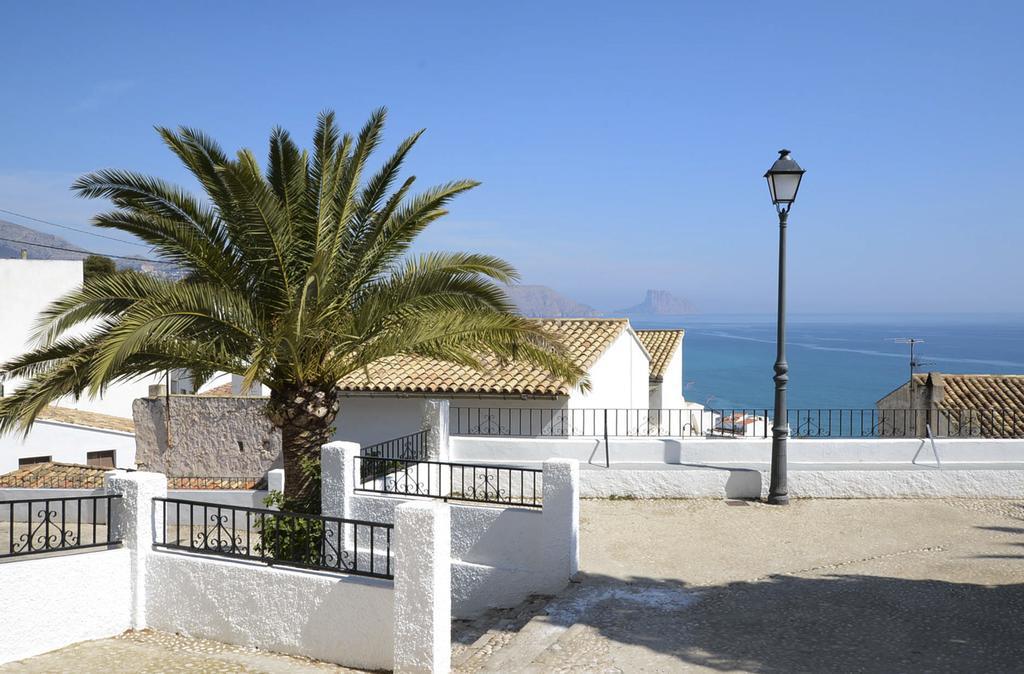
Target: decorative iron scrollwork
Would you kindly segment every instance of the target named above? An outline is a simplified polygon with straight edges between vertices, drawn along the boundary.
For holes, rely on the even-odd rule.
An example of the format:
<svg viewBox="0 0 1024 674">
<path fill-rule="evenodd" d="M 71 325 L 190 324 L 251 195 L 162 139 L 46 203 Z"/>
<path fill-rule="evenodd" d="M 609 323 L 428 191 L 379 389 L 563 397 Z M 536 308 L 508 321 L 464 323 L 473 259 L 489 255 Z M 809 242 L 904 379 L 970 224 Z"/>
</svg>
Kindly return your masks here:
<svg viewBox="0 0 1024 674">
<path fill-rule="evenodd" d="M 18 536 L 17 541 L 12 547 L 11 554 L 16 554 L 24 552 L 36 552 L 65 549 L 74 547 L 78 545 L 78 533 L 68 528 L 64 516 L 58 517 L 58 511 L 54 508 L 44 507 L 36 512 L 37 522 L 33 522 L 31 528 L 25 533 Z"/>
<path fill-rule="evenodd" d="M 242 554 L 248 554 L 248 548 L 242 544 L 242 535 L 234 533 L 234 526 L 228 527 L 228 522 L 231 521 L 233 526 L 233 516 L 229 514 L 214 513 L 209 516 L 210 522 L 213 526 L 212 530 L 204 527 L 203 531 L 197 533 L 193 542 L 193 547 L 201 548 L 206 550 L 218 552 L 236 552 Z"/>
</svg>

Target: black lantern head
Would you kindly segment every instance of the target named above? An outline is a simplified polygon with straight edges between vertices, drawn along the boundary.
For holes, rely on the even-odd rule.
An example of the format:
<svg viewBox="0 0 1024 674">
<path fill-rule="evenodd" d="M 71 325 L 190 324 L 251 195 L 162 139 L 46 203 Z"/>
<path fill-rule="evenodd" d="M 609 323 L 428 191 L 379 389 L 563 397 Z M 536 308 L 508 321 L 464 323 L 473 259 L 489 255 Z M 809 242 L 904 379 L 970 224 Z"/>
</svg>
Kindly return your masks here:
<svg viewBox="0 0 1024 674">
<path fill-rule="evenodd" d="M 791 157 L 789 150 L 783 149 L 779 151 L 779 157 L 765 174 L 768 184 L 772 200 L 778 209 L 788 211 L 796 197 L 802 177 L 805 172 Z"/>
</svg>

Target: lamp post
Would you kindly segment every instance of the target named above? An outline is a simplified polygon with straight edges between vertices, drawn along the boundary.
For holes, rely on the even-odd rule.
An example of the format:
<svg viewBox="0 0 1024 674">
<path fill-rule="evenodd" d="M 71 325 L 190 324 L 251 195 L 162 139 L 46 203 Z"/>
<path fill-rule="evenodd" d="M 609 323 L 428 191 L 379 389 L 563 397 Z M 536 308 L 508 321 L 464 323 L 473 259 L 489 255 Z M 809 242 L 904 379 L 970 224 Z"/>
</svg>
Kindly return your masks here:
<svg viewBox="0 0 1024 674">
<path fill-rule="evenodd" d="M 777 357 L 774 366 L 775 395 L 772 434 L 772 455 L 768 504 L 785 505 L 789 503 L 787 479 L 787 441 L 789 433 L 786 393 L 788 378 L 788 366 L 785 353 L 785 301 L 786 279 L 786 234 L 788 215 L 797 194 L 804 170 L 791 158 L 789 149 L 779 150 L 779 157 L 765 174 L 773 203 L 776 208 L 779 219 L 778 311 L 777 318 Z"/>
</svg>

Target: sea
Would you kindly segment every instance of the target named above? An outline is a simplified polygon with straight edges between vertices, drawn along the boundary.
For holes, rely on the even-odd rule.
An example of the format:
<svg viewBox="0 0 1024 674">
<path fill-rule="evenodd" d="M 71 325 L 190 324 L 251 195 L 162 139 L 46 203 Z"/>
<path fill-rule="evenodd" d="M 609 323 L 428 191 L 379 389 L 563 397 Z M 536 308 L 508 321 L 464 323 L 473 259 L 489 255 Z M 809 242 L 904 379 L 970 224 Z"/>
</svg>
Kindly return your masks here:
<svg viewBox="0 0 1024 674">
<path fill-rule="evenodd" d="M 876 401 L 907 381 L 910 371 L 910 347 L 896 340 L 910 338 L 924 340 L 914 348 L 919 372 L 1024 374 L 1024 314 L 991 315 L 983 314 L 891 314 L 863 315 L 791 314 L 787 320 L 787 358 L 789 365 L 788 407 L 793 408 L 828 408 L 873 409 Z M 684 328 L 684 395 L 687 400 L 720 409 L 772 407 L 774 394 L 773 371 L 776 337 L 775 314 L 695 314 L 680 316 L 635 317 L 630 320 L 636 328 Z"/>
</svg>

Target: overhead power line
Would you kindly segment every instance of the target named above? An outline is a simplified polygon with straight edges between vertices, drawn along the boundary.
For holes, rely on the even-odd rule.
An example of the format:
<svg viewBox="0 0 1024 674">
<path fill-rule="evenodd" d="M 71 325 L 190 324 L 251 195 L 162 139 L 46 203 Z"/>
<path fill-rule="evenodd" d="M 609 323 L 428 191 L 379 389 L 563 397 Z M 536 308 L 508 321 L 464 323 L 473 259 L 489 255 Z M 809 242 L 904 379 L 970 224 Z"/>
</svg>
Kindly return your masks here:
<svg viewBox="0 0 1024 674">
<path fill-rule="evenodd" d="M 6 209 L 0 208 L 0 212 L 28 220 L 84 234 L 126 244 L 145 248 L 149 248 L 148 245 L 119 238 L 93 232 L 86 230 L 27 215 Z M 111 258 L 116 256 L 107 256 Z"/>
<path fill-rule="evenodd" d="M 171 263 L 163 261 L 147 258 L 117 255 L 106 253 L 97 253 L 86 250 L 75 249 L 66 247 L 43 244 L 8 238 L 0 237 L 0 241 L 26 246 L 31 246 L 74 253 L 82 255 L 97 255 L 117 259 L 151 263 L 156 264 L 166 265 Z"/>
</svg>

